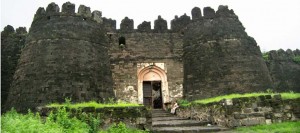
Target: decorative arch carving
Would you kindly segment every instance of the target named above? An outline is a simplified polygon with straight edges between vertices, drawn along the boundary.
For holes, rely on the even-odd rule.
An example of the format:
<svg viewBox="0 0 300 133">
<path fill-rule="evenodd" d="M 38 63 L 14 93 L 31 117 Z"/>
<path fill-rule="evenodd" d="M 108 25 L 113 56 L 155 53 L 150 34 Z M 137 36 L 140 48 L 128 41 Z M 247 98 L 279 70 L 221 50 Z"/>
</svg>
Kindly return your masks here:
<svg viewBox="0 0 300 133">
<path fill-rule="evenodd" d="M 138 72 L 138 102 L 139 104 L 143 104 L 143 81 L 161 81 L 162 98 L 163 102 L 164 103 L 169 102 L 169 92 L 167 78 L 166 72 L 164 70 L 157 66 L 152 65 L 144 68 Z"/>
</svg>

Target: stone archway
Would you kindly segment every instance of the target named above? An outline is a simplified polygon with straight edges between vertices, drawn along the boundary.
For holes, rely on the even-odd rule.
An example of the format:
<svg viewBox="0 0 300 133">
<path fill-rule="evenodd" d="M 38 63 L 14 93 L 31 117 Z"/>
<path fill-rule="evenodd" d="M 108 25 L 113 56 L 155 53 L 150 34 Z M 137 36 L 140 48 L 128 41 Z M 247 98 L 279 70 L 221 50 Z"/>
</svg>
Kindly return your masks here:
<svg viewBox="0 0 300 133">
<path fill-rule="evenodd" d="M 162 100 L 163 103 L 165 103 L 169 102 L 169 91 L 168 87 L 167 76 L 165 71 L 159 67 L 154 65 L 150 65 L 150 66 L 144 68 L 140 70 L 138 70 L 138 102 L 139 104 L 143 104 L 143 82 L 146 81 L 161 81 Z"/>
</svg>

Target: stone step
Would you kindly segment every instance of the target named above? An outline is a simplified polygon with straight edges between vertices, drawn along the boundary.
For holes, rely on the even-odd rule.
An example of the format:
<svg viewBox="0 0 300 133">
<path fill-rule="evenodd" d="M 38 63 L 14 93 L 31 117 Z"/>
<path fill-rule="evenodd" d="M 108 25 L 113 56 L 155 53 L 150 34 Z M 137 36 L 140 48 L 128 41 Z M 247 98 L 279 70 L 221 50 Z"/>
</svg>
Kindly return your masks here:
<svg viewBox="0 0 300 133">
<path fill-rule="evenodd" d="M 159 111 L 155 112 L 152 112 L 152 114 L 163 113 L 169 113 L 171 112 L 161 111 L 157 112 Z"/>
<path fill-rule="evenodd" d="M 168 121 L 181 120 L 189 120 L 187 118 L 183 118 L 171 116 L 172 117 L 162 117 L 152 118 L 152 121 Z"/>
<path fill-rule="evenodd" d="M 194 120 L 176 120 L 172 121 L 173 120 L 169 121 L 152 121 L 152 127 L 170 127 L 185 126 L 203 126 L 208 124 L 210 122 L 202 122 Z"/>
<path fill-rule="evenodd" d="M 194 126 L 190 127 L 184 126 L 178 126 L 176 127 L 153 127 L 152 130 L 153 133 L 191 133 L 208 132 L 216 132 L 230 130 L 227 128 L 215 126 Z"/>
<path fill-rule="evenodd" d="M 170 114 L 152 114 L 152 118 L 159 117 L 171 117 L 175 115 Z"/>
<path fill-rule="evenodd" d="M 159 112 L 164 111 L 166 110 L 160 109 L 153 109 L 152 112 Z"/>
</svg>

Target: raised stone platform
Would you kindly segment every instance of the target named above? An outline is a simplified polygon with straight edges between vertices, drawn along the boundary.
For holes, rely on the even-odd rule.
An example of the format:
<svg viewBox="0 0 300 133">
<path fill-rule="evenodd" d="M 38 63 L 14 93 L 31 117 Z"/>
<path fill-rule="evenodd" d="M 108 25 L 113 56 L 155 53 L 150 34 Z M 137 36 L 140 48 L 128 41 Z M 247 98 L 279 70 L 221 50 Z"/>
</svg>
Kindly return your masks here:
<svg viewBox="0 0 300 133">
<path fill-rule="evenodd" d="M 182 118 L 174 115 L 163 110 L 159 109 L 160 110 L 153 110 L 152 113 L 152 132 L 157 133 L 189 133 L 208 132 L 213 132 L 224 131 L 228 130 L 228 128 L 216 126 L 211 126 L 209 122 L 205 121 L 198 121 L 185 118 Z"/>
</svg>

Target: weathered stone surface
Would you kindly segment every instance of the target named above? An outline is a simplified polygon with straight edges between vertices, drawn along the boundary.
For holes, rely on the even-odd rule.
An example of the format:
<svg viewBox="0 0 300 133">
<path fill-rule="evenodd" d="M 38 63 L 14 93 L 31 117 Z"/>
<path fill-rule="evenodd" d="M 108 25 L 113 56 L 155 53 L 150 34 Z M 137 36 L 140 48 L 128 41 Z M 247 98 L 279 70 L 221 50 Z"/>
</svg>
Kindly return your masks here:
<svg viewBox="0 0 300 133">
<path fill-rule="evenodd" d="M 35 17 L 34 15 L 34 20 L 36 19 L 40 19 L 38 18 L 45 16 L 46 12 L 44 8 L 43 7 L 39 7 L 37 11 L 36 12 Z"/>
<path fill-rule="evenodd" d="M 49 4 L 46 9 L 46 14 L 51 15 L 52 14 L 59 13 L 60 9 L 58 5 L 53 2 Z"/>
<path fill-rule="evenodd" d="M 89 18 L 92 17 L 92 13 L 91 12 L 90 7 L 86 7 L 85 5 L 80 5 L 78 9 L 78 14 L 84 16 L 85 18 Z"/>
<path fill-rule="evenodd" d="M 10 88 L 11 84 L 13 80 L 13 76 L 15 72 L 19 58 L 20 58 L 21 51 L 25 45 L 25 41 L 27 34 L 26 28 L 24 27 L 20 27 L 16 29 L 16 32 L 13 27 L 9 25 L 7 25 L 1 33 L 1 109 L 3 113 L 4 105 L 6 102 Z"/>
<path fill-rule="evenodd" d="M 254 125 L 265 124 L 266 123 L 265 118 L 261 117 L 256 117 L 258 118 L 250 118 L 242 119 L 241 121 L 241 125 L 246 126 L 250 126 Z"/>
<path fill-rule="evenodd" d="M 126 32 L 124 33 L 128 32 L 132 32 L 134 28 L 134 23 L 133 19 L 128 19 L 130 18 L 126 17 L 122 20 L 120 27 L 120 31 L 122 32 Z"/>
<path fill-rule="evenodd" d="M 102 13 L 103 12 L 99 11 L 96 10 L 92 12 L 92 19 L 99 23 L 103 23 L 102 17 Z"/>
<path fill-rule="evenodd" d="M 8 85 L 13 80 L 11 95 L 11 104 L 17 104 L 16 107 L 32 107 L 49 102 L 64 101 L 64 97 L 71 97 L 78 101 L 91 100 L 98 100 L 116 95 L 118 99 L 126 101 L 143 103 L 143 76 L 150 78 L 147 72 L 163 78 L 156 80 L 161 80 L 164 108 L 173 100 L 184 97 L 191 100 L 204 98 L 231 93 L 239 93 L 263 91 L 268 88 L 272 88 L 272 79 L 278 91 L 289 90 L 298 91 L 300 81 L 298 75 L 299 63 L 294 61 L 294 57 L 300 56 L 300 50 L 285 50 L 272 51 L 268 54 L 270 58 L 267 62 L 269 71 L 264 63 L 259 48 L 254 39 L 248 36 L 242 24 L 232 10 L 225 6 L 220 6 L 216 12 L 210 7 L 204 8 L 204 18 L 199 7 L 192 9 L 193 20 L 185 14 L 172 20 L 170 31 L 167 27 L 167 21 L 159 16 L 155 23 L 152 31 L 150 22 L 142 22 L 135 31 L 133 20 L 126 17 L 121 23 L 121 29 L 116 29 L 116 21 L 111 19 L 103 18 L 100 11 L 91 12 L 89 7 L 81 5 L 75 15 L 75 5 L 68 2 L 63 5 L 61 13 L 56 3 L 50 3 L 46 10 L 42 8 L 38 9 L 33 20 L 30 32 L 26 38 L 26 46 L 23 50 L 17 71 L 15 71 L 14 65 L 2 63 L 5 70 L 9 71 L 10 76 L 4 86 Z M 242 107 L 252 108 L 254 112 L 261 112 L 264 106 L 271 106 L 273 112 L 280 112 L 283 107 L 281 100 L 270 100 L 271 96 L 264 96 L 258 100 L 251 98 L 244 98 L 233 100 L 232 105 L 226 107 L 223 111 L 230 115 L 236 112 L 240 112 Z M 13 34 L 17 34 L 20 39 L 18 44 L 25 41 L 26 30 L 20 28 L 15 31 L 12 27 L 8 27 L 1 33 L 4 43 L 14 40 Z M 20 53 L 19 48 L 9 54 L 3 55 L 3 62 L 10 56 L 11 61 L 15 62 Z M 203 113 L 190 113 L 191 117 L 195 115 L 195 119 L 201 119 L 209 120 L 213 118 Z M 293 106 L 292 109 L 284 109 L 285 114 L 299 108 Z M 216 123 L 224 123 L 223 119 L 217 119 Z M 145 75 L 138 75 L 143 71 Z M 1 50 L 7 49 L 4 45 Z M 157 73 L 153 72 L 154 66 Z M 8 74 L 2 71 L 2 75 Z M 16 78 L 12 78 L 14 72 Z M 242 105 L 243 101 L 248 103 Z"/>
<path fill-rule="evenodd" d="M 159 15 L 157 20 L 154 21 L 154 32 L 161 33 L 166 32 L 168 30 L 167 25 L 167 21 L 165 20 Z"/>
<path fill-rule="evenodd" d="M 136 82 L 139 80 L 137 76 L 141 70 L 145 69 L 152 64 L 160 68 L 166 73 L 167 71 L 167 82 L 164 84 L 167 84 L 169 89 L 169 93 L 163 92 L 161 93 L 168 95 L 170 99 L 177 98 L 181 98 L 183 95 L 182 91 L 183 75 L 183 67 L 181 58 L 182 54 L 182 46 L 183 44 L 181 35 L 176 33 L 164 33 L 142 32 L 136 32 L 132 33 L 119 33 L 111 35 L 110 44 L 110 52 L 111 66 L 113 74 L 113 79 L 115 83 L 114 88 L 117 98 L 125 101 L 132 102 L 138 102 L 138 94 L 139 84 Z M 126 41 L 126 47 L 123 49 L 120 48 L 119 40 L 122 36 Z"/>
<path fill-rule="evenodd" d="M 260 50 L 255 41 L 252 37 L 249 37 L 245 31 L 243 26 L 237 17 L 223 17 L 223 15 L 215 16 L 213 15 L 214 11 L 210 8 L 204 8 L 204 19 L 201 21 L 197 21 L 189 24 L 184 36 L 184 53 L 183 57 L 184 65 L 184 91 L 186 99 L 199 99 L 216 96 L 224 94 L 249 92 L 266 90 L 266 89 L 271 87 L 272 82 L 266 65 L 262 59 Z M 227 8 L 222 7 L 219 13 L 227 11 Z M 212 20 L 209 18 L 215 18 Z M 233 16 L 237 15 L 231 14 Z"/>
<path fill-rule="evenodd" d="M 175 16 L 175 20 L 174 18 L 171 22 L 171 29 L 173 32 L 177 32 L 182 31 L 183 33 L 183 31 L 190 22 L 191 21 L 190 17 L 185 14 L 183 15 L 178 18 L 178 16 Z"/>
<path fill-rule="evenodd" d="M 194 7 L 191 11 L 192 16 L 192 20 L 197 20 L 202 18 L 202 16 L 201 9 L 198 7 Z"/>
<path fill-rule="evenodd" d="M 297 53 L 298 49 L 295 50 L 295 52 L 291 52 L 291 50 L 289 50 L 285 51 L 281 49 L 277 51 L 273 50 L 269 52 L 268 57 L 269 55 L 269 60 L 266 61 L 270 74 L 272 78 L 275 90 L 279 92 L 292 91 L 296 92 L 300 92 L 300 63 L 295 62 L 294 59 L 297 55 L 299 57 L 300 55 Z"/>
<path fill-rule="evenodd" d="M 205 104 L 193 104 L 189 107 L 179 107 L 176 112 L 177 115 L 183 118 L 195 119 L 202 121 L 208 121 L 217 125 L 222 126 L 232 127 L 247 126 L 257 125 L 266 123 L 269 124 L 273 122 L 275 123 L 285 121 L 290 121 L 299 120 L 300 116 L 300 98 L 291 100 L 283 100 L 277 103 L 278 105 L 273 107 L 272 104 L 263 104 L 262 107 L 259 103 L 253 110 L 253 107 L 249 108 L 244 105 L 249 104 L 255 104 L 259 99 L 248 98 L 246 101 L 245 98 L 234 98 L 233 101 L 233 105 L 229 105 L 217 103 Z M 277 101 L 275 97 L 271 98 L 272 99 L 260 101 L 264 103 L 268 103 L 271 101 Z M 240 107 L 240 110 L 233 112 L 232 111 L 233 107 Z M 221 103 L 227 100 L 223 99 Z M 258 110 L 254 112 L 255 109 Z M 240 105 L 238 106 L 234 104 Z M 231 112 L 233 113 L 227 113 Z"/>
<path fill-rule="evenodd" d="M 86 21 L 82 19 L 82 16 L 61 13 L 64 17 L 59 16 L 60 13 L 53 15 L 49 14 L 51 19 L 47 19 L 48 15 L 43 18 L 34 20 L 32 24 L 26 40 L 25 46 L 22 51 L 18 66 L 14 76 L 14 80 L 11 86 L 7 103 L 7 108 L 15 107 L 18 111 L 27 111 L 28 108 L 34 110 L 35 107 L 47 104 L 51 102 L 64 102 L 64 99 L 68 97 L 76 102 L 93 100 L 102 101 L 106 98 L 110 97 L 114 97 L 112 86 L 113 85 L 107 46 L 107 42 L 103 26 L 94 21 Z M 47 9 L 48 13 L 58 9 L 56 4 L 50 4 Z"/>
<path fill-rule="evenodd" d="M 215 10 L 210 7 L 204 7 L 204 12 L 203 10 L 204 14 L 204 18 L 208 19 L 212 19 L 215 18 Z"/>
<path fill-rule="evenodd" d="M 150 32 L 151 30 L 151 22 L 147 22 L 145 21 L 143 22 L 139 25 L 138 25 L 137 29 L 138 27 L 137 31 L 140 32 Z"/>
<path fill-rule="evenodd" d="M 62 13 L 69 14 L 74 14 L 75 12 L 75 4 L 69 3 L 71 2 L 67 2 L 63 4 L 62 7 Z"/>
<path fill-rule="evenodd" d="M 103 18 L 103 23 L 105 27 L 105 30 L 110 32 L 114 32 L 116 29 L 116 20 L 110 19 L 111 18 L 108 19 L 104 17 Z"/>
</svg>

